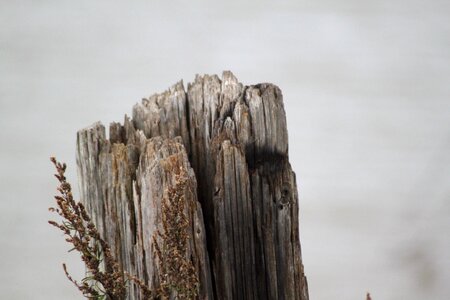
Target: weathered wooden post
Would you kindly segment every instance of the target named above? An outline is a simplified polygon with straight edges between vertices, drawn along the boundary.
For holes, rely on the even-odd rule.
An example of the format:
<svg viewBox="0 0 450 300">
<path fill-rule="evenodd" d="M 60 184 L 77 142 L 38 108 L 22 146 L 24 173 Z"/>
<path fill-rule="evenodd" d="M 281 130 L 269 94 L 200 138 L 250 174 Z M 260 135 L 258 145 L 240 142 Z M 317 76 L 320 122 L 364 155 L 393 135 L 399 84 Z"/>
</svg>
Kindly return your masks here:
<svg viewBox="0 0 450 300">
<path fill-rule="evenodd" d="M 110 125 L 108 141 L 103 125 L 97 123 L 78 132 L 77 143 L 77 161 L 80 180 L 81 199 L 93 217 L 98 228 L 112 248 L 123 269 L 145 281 L 152 288 L 159 286 L 160 269 L 155 253 L 156 233 L 163 230 L 161 223 L 161 213 L 167 190 L 175 187 L 177 177 L 182 171 L 187 182 L 183 187 L 186 215 L 189 221 L 189 241 L 185 257 L 191 261 L 198 275 L 199 283 L 199 299 L 308 299 L 308 291 L 301 258 L 298 222 L 298 198 L 295 176 L 288 161 L 288 140 L 286 120 L 281 91 L 272 84 L 245 86 L 238 82 L 231 72 L 224 72 L 221 80 L 218 76 L 198 76 L 184 89 L 183 83 L 179 82 L 163 93 L 154 95 L 133 107 L 132 118 L 125 117 L 124 124 L 114 123 Z M 135 288 L 128 291 L 128 299 L 144 299 L 139 290 Z"/>
</svg>

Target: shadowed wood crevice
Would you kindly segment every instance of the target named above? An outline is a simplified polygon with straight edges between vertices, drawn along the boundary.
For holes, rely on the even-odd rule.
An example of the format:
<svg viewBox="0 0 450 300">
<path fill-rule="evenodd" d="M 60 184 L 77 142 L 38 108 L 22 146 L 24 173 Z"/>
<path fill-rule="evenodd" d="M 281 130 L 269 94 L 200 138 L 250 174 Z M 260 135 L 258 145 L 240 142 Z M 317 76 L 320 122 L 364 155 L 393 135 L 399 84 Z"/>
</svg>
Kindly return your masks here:
<svg viewBox="0 0 450 300">
<path fill-rule="evenodd" d="M 215 75 L 196 76 L 194 82 L 188 84 L 185 91 L 182 81 L 177 83 L 166 91 L 152 96 L 133 107 L 132 118 L 125 117 L 124 124 L 111 123 L 109 141 L 105 136 L 105 128 L 99 123 L 79 131 L 77 141 L 77 159 L 82 199 L 99 228 L 111 245 L 123 268 L 154 286 L 158 286 L 157 269 L 153 255 L 151 236 L 159 226 L 163 191 L 173 185 L 173 175 L 179 165 L 188 170 L 190 194 L 186 196 L 191 206 L 189 210 L 192 238 L 188 254 L 199 272 L 200 282 L 200 299 L 308 299 L 307 285 L 303 270 L 298 229 L 298 198 L 295 176 L 289 163 L 286 119 L 281 90 L 274 85 L 265 83 L 246 87 L 230 72 L 224 72 L 221 79 Z M 142 299 L 137 289 L 128 293 L 128 299 Z"/>
</svg>

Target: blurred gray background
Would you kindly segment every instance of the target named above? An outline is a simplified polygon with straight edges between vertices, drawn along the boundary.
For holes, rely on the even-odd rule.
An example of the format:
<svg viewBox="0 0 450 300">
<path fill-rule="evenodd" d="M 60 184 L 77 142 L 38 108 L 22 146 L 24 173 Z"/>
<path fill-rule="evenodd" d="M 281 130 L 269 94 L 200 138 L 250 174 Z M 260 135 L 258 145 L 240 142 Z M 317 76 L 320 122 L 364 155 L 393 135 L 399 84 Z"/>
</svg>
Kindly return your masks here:
<svg viewBox="0 0 450 300">
<path fill-rule="evenodd" d="M 273 82 L 282 88 L 287 112 L 291 161 L 298 177 L 300 197 L 300 227 L 303 258 L 312 299 L 364 299 L 366 291 L 370 291 L 374 299 L 450 299 L 450 1 L 387 0 L 373 1 L 233 1 L 14 1 L 0 0 L 0 223 L 0 299 L 83 299 L 64 275 L 60 264 L 65 261 L 74 275 L 81 278 L 83 267 L 77 255 L 70 253 L 62 235 L 45 222 L 53 216 L 46 209 L 52 205 L 56 184 L 48 157 L 53 154 L 69 164 L 69 179 L 76 188 L 75 137 L 77 130 L 99 120 L 106 124 L 115 120 L 120 121 L 142 97 L 162 91 L 180 79 L 186 83 L 193 80 L 196 73 L 218 73 L 230 69 L 245 84 Z"/>
</svg>

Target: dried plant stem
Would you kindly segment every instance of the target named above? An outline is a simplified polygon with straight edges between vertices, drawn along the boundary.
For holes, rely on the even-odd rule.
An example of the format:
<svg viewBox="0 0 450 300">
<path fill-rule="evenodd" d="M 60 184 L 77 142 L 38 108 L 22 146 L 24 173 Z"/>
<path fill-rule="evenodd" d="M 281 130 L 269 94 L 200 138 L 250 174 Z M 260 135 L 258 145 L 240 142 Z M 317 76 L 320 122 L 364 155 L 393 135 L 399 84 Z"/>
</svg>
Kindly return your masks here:
<svg viewBox="0 0 450 300">
<path fill-rule="evenodd" d="M 160 247 L 156 236 L 153 237 L 156 254 L 159 260 L 159 265 L 161 269 L 160 278 L 161 297 L 168 299 L 174 297 L 177 299 L 194 299 L 198 294 L 199 282 L 198 275 L 189 256 L 187 258 L 189 234 L 188 235 L 189 221 L 185 213 L 186 201 L 185 194 L 187 186 L 188 178 L 184 171 L 180 169 L 180 174 L 176 175 L 174 187 L 169 188 L 166 192 L 166 196 L 162 205 L 162 218 L 163 232 L 159 231 L 157 235 L 163 243 Z"/>
<path fill-rule="evenodd" d="M 70 185 L 67 181 L 65 175 L 66 165 L 59 162 L 53 156 L 51 160 L 55 166 L 57 172 L 55 176 L 61 185 L 57 188 L 59 195 L 55 196 L 57 207 L 48 209 L 56 213 L 62 218 L 61 222 L 49 221 L 49 223 L 62 231 L 66 236 L 66 241 L 73 245 L 72 250 L 78 251 L 86 267 L 87 276 L 78 282 L 70 275 L 64 263 L 63 268 L 67 277 L 82 293 L 87 299 L 101 299 L 118 300 L 125 299 L 127 282 L 134 284 L 141 290 L 144 299 L 193 299 L 198 296 L 199 282 L 198 275 L 191 260 L 187 257 L 189 236 L 188 232 L 189 221 L 185 212 L 186 202 L 185 195 L 188 177 L 182 169 L 176 176 L 174 187 L 167 190 L 162 207 L 162 221 L 163 231 L 158 231 L 153 238 L 156 255 L 159 261 L 160 275 L 160 287 L 152 291 L 145 282 L 139 278 L 122 270 L 112 253 L 108 244 L 100 235 L 82 203 L 76 202 L 73 198 Z"/>
<path fill-rule="evenodd" d="M 93 299 L 124 299 L 126 288 L 124 275 L 112 254 L 109 246 L 101 237 L 95 226 L 91 220 L 82 203 L 74 201 L 72 193 L 71 186 L 67 181 L 65 176 L 66 164 L 62 164 L 52 157 L 51 160 L 55 167 L 57 172 L 55 176 L 58 180 L 60 184 L 58 188 L 59 195 L 55 196 L 57 207 L 48 209 L 58 214 L 62 219 L 60 223 L 53 221 L 49 221 L 50 224 L 60 229 L 66 236 L 66 241 L 73 245 L 73 249 L 79 252 L 85 265 L 88 276 L 82 279 L 81 283 L 75 280 L 69 275 L 66 265 L 63 263 L 63 268 L 67 277 L 82 293 L 86 298 Z"/>
</svg>

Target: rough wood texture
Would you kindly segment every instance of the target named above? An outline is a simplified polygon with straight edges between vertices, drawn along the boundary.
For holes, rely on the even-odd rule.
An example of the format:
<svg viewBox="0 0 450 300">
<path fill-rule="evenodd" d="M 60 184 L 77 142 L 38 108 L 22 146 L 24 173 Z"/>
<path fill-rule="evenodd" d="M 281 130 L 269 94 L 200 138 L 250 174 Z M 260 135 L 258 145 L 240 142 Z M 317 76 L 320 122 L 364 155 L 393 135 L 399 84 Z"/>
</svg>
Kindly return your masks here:
<svg viewBox="0 0 450 300">
<path fill-rule="evenodd" d="M 99 123 L 79 131 L 77 160 L 82 198 L 100 230 L 111 244 L 124 269 L 147 281 L 152 286 L 158 285 L 152 242 L 152 236 L 160 224 L 161 203 L 165 189 L 174 184 L 174 174 L 180 166 L 189 171 L 189 188 L 186 195 L 192 234 L 188 255 L 199 272 L 201 287 L 199 299 L 308 299 L 307 284 L 301 259 L 298 222 L 298 198 L 295 177 L 288 160 L 288 138 L 281 90 L 270 83 L 244 87 L 230 72 L 224 72 L 221 80 L 218 76 L 198 76 L 185 90 L 181 81 L 163 93 L 154 95 L 134 106 L 131 121 L 127 116 L 123 125 L 116 123 L 111 124 L 109 142 L 105 137 L 105 128 Z M 138 291 L 129 291 L 128 299 L 142 299 Z"/>
</svg>

